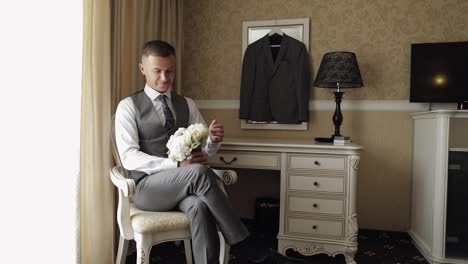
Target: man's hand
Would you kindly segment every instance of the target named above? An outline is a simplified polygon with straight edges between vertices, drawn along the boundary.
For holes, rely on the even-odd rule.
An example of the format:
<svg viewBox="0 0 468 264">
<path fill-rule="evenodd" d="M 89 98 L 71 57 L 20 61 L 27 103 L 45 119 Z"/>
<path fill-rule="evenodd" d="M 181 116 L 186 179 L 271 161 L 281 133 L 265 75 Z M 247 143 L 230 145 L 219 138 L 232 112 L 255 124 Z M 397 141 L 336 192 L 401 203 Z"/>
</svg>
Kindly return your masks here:
<svg viewBox="0 0 468 264">
<path fill-rule="evenodd" d="M 209 130 L 210 138 L 211 142 L 216 143 L 223 141 L 224 135 L 224 129 L 222 124 L 220 123 L 215 119 L 210 123 Z"/>
<path fill-rule="evenodd" d="M 195 164 L 208 165 L 208 160 L 206 155 L 201 152 L 194 152 L 196 153 L 192 153 L 192 158 L 193 159 L 180 161 L 178 165 L 179 167 L 191 165 L 191 164 Z"/>
</svg>

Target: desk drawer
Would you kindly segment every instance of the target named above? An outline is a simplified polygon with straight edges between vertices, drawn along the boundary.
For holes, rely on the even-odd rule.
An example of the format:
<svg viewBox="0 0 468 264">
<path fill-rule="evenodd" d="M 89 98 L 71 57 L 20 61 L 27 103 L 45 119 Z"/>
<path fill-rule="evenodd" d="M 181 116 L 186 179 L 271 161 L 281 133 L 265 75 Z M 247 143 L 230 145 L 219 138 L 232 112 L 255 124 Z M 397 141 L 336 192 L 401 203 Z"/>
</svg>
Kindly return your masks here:
<svg viewBox="0 0 468 264">
<path fill-rule="evenodd" d="M 293 234 L 309 236 L 314 236 L 318 235 L 336 237 L 344 237 L 344 224 L 343 220 L 328 220 L 308 218 L 292 217 L 287 217 L 287 232 Z"/>
<path fill-rule="evenodd" d="M 236 152 L 222 151 L 208 158 L 211 166 L 218 167 L 243 168 L 266 169 L 273 169 L 280 170 L 280 158 L 279 154 L 275 153 L 259 152 Z"/>
<path fill-rule="evenodd" d="M 343 177 L 323 177 L 317 176 L 301 175 L 292 173 L 288 173 L 288 190 L 308 191 L 313 192 L 339 193 L 342 194 L 345 190 L 345 185 Z"/>
<path fill-rule="evenodd" d="M 344 215 L 344 199 L 335 198 L 337 199 L 329 198 L 325 199 L 325 198 L 304 197 L 290 196 L 288 198 L 288 211 L 301 212 L 323 214 L 328 214 L 338 216 Z"/>
<path fill-rule="evenodd" d="M 330 156 L 308 155 L 299 155 L 293 154 L 295 155 L 289 155 L 288 169 L 310 169 L 333 170 L 338 170 L 343 171 L 345 167 L 345 157 L 335 156 Z"/>
</svg>

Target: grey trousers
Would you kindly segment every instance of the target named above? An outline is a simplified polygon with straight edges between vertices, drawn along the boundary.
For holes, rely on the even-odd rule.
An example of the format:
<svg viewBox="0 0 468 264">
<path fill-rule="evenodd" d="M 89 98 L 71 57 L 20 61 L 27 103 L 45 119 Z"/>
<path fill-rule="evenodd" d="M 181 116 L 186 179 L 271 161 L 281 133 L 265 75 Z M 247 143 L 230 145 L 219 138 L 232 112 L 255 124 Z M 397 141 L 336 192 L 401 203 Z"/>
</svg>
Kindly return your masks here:
<svg viewBox="0 0 468 264">
<path fill-rule="evenodd" d="M 193 164 L 193 165 L 176 168 L 149 175 L 147 176 L 138 183 L 136 192 L 133 198 L 135 204 L 140 210 L 155 211 L 168 211 L 178 209 L 186 213 L 190 223 L 195 264 L 201 264 L 206 263 L 210 264 L 219 262 L 219 238 L 217 232 L 217 225 L 223 234 L 228 244 L 232 245 L 246 238 L 249 234 L 237 215 L 232 208 L 227 197 L 220 188 L 217 182 L 217 177 L 211 169 L 203 165 Z"/>
</svg>

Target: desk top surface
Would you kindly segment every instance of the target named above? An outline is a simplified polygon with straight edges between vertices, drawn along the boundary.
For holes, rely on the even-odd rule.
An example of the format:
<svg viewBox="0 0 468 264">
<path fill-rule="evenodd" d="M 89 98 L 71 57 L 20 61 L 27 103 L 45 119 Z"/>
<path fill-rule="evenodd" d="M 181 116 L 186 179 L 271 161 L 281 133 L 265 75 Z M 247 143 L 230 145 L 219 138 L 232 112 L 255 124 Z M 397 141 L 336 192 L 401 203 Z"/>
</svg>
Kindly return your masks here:
<svg viewBox="0 0 468 264">
<path fill-rule="evenodd" d="M 358 150 L 362 149 L 362 146 L 353 143 L 342 145 L 335 145 L 331 143 L 315 143 L 313 139 L 294 139 L 264 138 L 224 138 L 221 148 L 226 148 L 231 146 L 260 147 L 267 147 L 290 148 L 302 148 L 325 149 L 339 149 L 354 150 Z"/>
</svg>

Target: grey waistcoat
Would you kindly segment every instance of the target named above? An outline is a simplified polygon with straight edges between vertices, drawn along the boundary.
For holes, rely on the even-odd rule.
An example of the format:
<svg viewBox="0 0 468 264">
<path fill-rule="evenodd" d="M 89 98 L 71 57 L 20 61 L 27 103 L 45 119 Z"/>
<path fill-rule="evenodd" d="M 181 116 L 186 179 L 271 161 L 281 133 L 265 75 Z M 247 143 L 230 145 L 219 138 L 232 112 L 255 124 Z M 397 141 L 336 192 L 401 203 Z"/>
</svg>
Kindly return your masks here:
<svg viewBox="0 0 468 264">
<path fill-rule="evenodd" d="M 166 158 L 168 157 L 166 144 L 170 136 L 175 133 L 179 127 L 188 127 L 189 123 L 189 110 L 188 105 L 184 97 L 178 95 L 173 92 L 171 95 L 171 101 L 175 112 L 176 120 L 175 126 L 169 131 L 164 127 L 164 124 L 157 114 L 152 103 L 150 98 L 142 91 L 141 91 L 131 96 L 136 112 L 135 118 L 137 126 L 138 132 L 140 151 L 144 152 L 150 155 Z M 128 171 L 128 175 L 137 183 L 147 175 L 146 173 L 139 171 Z"/>
</svg>

